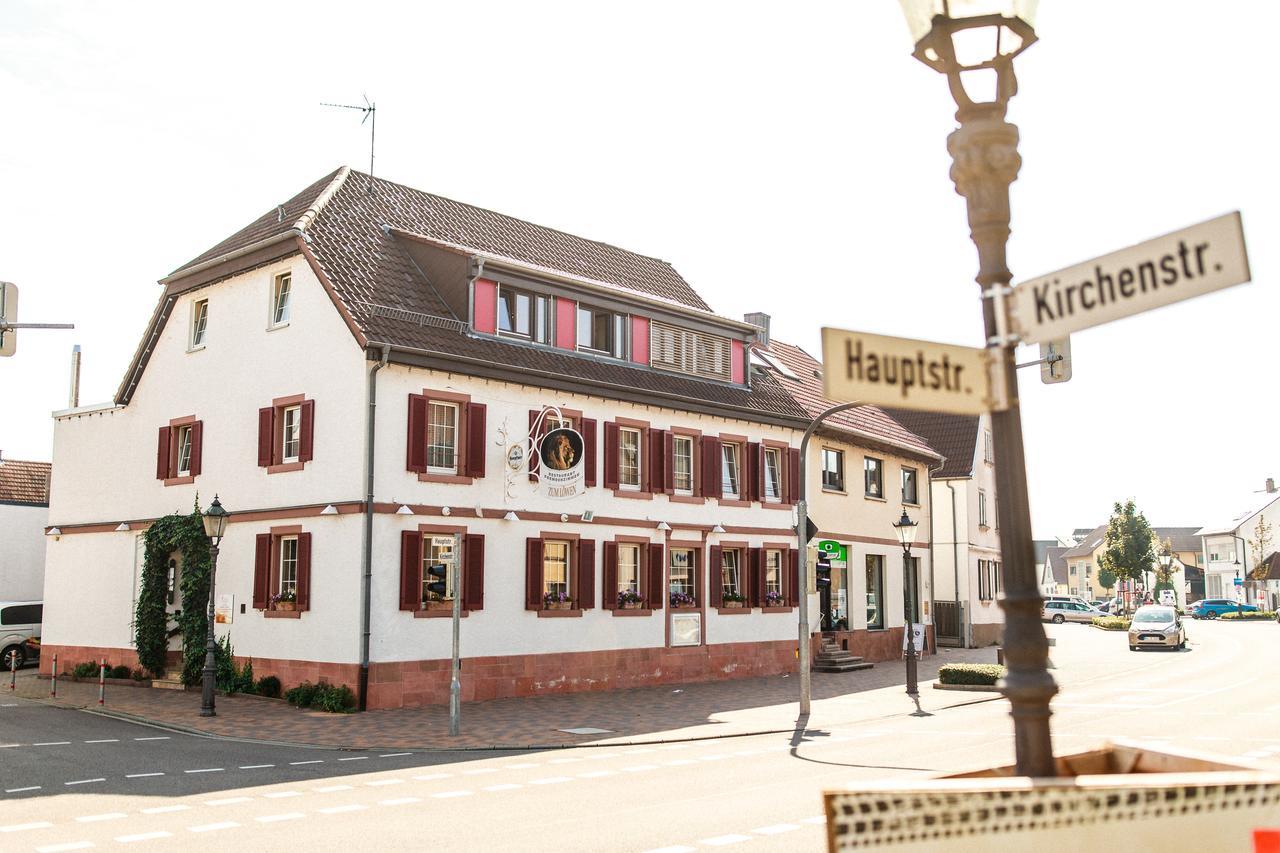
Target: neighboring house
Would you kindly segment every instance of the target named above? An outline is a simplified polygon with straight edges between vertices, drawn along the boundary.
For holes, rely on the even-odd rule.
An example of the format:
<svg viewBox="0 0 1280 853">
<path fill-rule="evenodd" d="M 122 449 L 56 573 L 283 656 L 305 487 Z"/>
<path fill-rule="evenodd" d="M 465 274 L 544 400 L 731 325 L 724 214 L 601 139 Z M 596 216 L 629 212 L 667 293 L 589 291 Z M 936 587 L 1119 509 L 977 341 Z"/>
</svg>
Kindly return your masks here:
<svg viewBox="0 0 1280 853">
<path fill-rule="evenodd" d="M 1271 526 L 1272 543 L 1262 558 L 1267 559 L 1272 551 L 1280 549 L 1280 492 L 1271 478 L 1267 478 L 1264 490 L 1252 497 L 1245 510 L 1228 522 L 1207 526 L 1197 531 L 1202 541 L 1205 587 L 1204 598 L 1239 598 L 1270 609 L 1276 606 L 1277 599 L 1268 582 L 1249 583 L 1248 577 L 1256 566 L 1254 551 L 1249 542 L 1255 538 L 1258 521 L 1262 519 Z M 1235 584 L 1238 577 L 1240 585 Z"/>
<path fill-rule="evenodd" d="M 1202 558 L 1202 546 L 1198 527 L 1153 527 L 1153 533 L 1160 543 L 1169 542 L 1171 549 L 1173 574 L 1171 580 L 1177 593 L 1179 606 L 1184 607 L 1189 603 L 1205 597 L 1204 586 L 1204 574 L 1199 565 Z"/>
<path fill-rule="evenodd" d="M 997 603 L 1002 590 L 1001 560 L 993 443 L 989 417 L 955 415 L 892 409 L 887 412 L 905 428 L 923 439 L 946 460 L 932 475 L 930 487 L 933 510 L 933 564 L 935 620 L 939 641 L 974 647 L 999 643 L 1003 628 L 1003 613 Z"/>
<path fill-rule="evenodd" d="M 50 463 L 6 459 L 0 458 L 0 600 L 39 600 L 43 597 L 46 542 L 43 531 L 48 522 Z"/>
<path fill-rule="evenodd" d="M 1041 585 L 1042 593 L 1046 595 L 1070 595 L 1069 588 L 1067 565 L 1063 557 L 1069 547 L 1055 545 L 1046 549 Z"/>
<path fill-rule="evenodd" d="M 1108 593 L 1098 581 L 1099 565 L 1098 561 L 1105 547 L 1106 524 L 1091 530 L 1080 536 L 1078 544 L 1064 551 L 1060 556 L 1067 568 L 1067 594 L 1078 596 L 1088 601 L 1106 597 L 1114 594 L 1114 589 Z M 1073 535 L 1073 539 L 1081 532 L 1078 528 Z"/>
<path fill-rule="evenodd" d="M 322 179 L 162 280 L 165 290 L 113 402 L 56 413 L 45 627 L 45 647 L 70 662 L 99 658 L 134 665 L 131 619 L 138 588 L 143 530 L 160 516 L 207 506 L 216 493 L 232 514 L 219 559 L 216 586 L 236 652 L 289 685 L 321 679 L 353 686 L 370 709 L 436 703 L 449 699 L 450 619 L 448 602 L 461 597 L 464 700 L 791 672 L 796 666 L 796 611 L 801 589 L 794 523 L 800 437 L 811 415 L 772 372 L 747 369 L 757 326 L 717 315 L 668 263 L 343 169 Z M 888 601 L 895 548 L 887 500 L 871 531 L 848 530 L 837 517 L 823 523 L 831 531 L 882 539 L 884 558 Z M 885 432 L 886 465 L 933 458 L 908 435 Z M 461 587 L 431 592 L 428 567 L 457 562 Z M 900 641 L 879 643 L 888 657 L 900 657 Z M 529 436 L 546 439 L 541 456 L 531 454 Z M 619 606 L 624 592 L 640 606 Z"/>
<path fill-rule="evenodd" d="M 867 405 L 833 415 L 812 436 L 806 461 L 806 487 L 809 517 L 821 530 L 811 545 L 814 560 L 820 549 L 827 554 L 832 567 L 830 587 L 819 592 L 819 612 L 830 638 L 854 654 L 873 659 L 890 659 L 900 654 L 905 613 L 903 553 L 893 526 L 905 511 L 918 525 L 912 560 L 917 593 L 914 621 L 923 623 L 932 648 L 932 567 L 929 544 L 931 525 L 929 470 L 943 461 L 928 444 L 877 407 Z M 769 373 L 814 418 L 837 403 L 822 397 L 821 363 L 800 348 L 768 338 L 766 315 L 747 315 L 763 325 L 762 343 L 752 349 L 757 370 Z"/>
<path fill-rule="evenodd" d="M 1098 577 L 1102 570 L 1101 559 L 1106 547 L 1107 525 L 1101 525 L 1079 537 L 1080 543 L 1067 550 L 1060 556 L 1066 566 L 1067 594 L 1078 595 L 1089 600 L 1106 598 L 1118 594 L 1119 584 L 1108 590 L 1102 587 Z M 1194 584 L 1198 528 L 1190 527 L 1153 527 L 1151 531 L 1160 544 L 1168 540 L 1172 547 L 1171 580 L 1180 607 L 1185 607 L 1188 602 L 1196 600 L 1189 585 Z M 1144 591 L 1154 590 L 1157 579 L 1153 568 L 1146 572 L 1141 582 Z M 1158 560 L 1160 554 L 1158 544 L 1154 549 Z"/>
</svg>

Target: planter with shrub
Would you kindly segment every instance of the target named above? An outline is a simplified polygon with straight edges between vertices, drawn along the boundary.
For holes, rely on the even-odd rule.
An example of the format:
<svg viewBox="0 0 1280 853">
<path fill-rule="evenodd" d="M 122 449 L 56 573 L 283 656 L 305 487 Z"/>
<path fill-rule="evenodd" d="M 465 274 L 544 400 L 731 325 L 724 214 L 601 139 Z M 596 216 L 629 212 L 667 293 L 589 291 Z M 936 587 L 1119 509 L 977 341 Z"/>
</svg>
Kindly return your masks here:
<svg viewBox="0 0 1280 853">
<path fill-rule="evenodd" d="M 1276 611 L 1251 611 L 1239 613 L 1230 611 L 1224 613 L 1219 617 L 1223 620 L 1250 621 L 1258 620 L 1263 621 L 1269 621 L 1278 619 Z"/>
<path fill-rule="evenodd" d="M 349 687 L 345 685 L 334 686 L 322 682 L 315 684 L 306 682 L 285 692 L 284 698 L 291 704 L 301 708 L 310 708 L 316 710 L 335 713 L 352 713 L 356 706 L 356 697 Z"/>
<path fill-rule="evenodd" d="M 995 664 L 956 663 L 943 665 L 939 670 L 937 687 L 945 688 L 961 688 L 965 687 L 995 689 L 996 682 L 1006 673 L 1006 667 Z"/>
<path fill-rule="evenodd" d="M 1095 617 L 1090 621 L 1094 627 L 1110 631 L 1126 631 L 1130 628 L 1131 619 L 1124 617 L 1108 616 L 1106 617 Z"/>
</svg>

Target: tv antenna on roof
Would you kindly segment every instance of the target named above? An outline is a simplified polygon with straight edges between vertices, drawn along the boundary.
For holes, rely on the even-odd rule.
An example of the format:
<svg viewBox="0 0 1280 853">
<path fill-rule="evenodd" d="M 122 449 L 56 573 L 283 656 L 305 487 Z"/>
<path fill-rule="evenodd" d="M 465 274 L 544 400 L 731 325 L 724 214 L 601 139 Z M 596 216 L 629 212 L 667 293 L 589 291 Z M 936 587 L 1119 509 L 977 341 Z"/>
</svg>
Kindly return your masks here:
<svg viewBox="0 0 1280 853">
<path fill-rule="evenodd" d="M 376 103 L 370 103 L 366 95 L 362 95 L 365 102 L 364 106 L 320 102 L 322 106 L 359 110 L 364 113 L 361 125 L 372 117 L 370 143 L 370 163 L 368 192 L 373 195 L 374 147 L 376 132 Z"/>
</svg>

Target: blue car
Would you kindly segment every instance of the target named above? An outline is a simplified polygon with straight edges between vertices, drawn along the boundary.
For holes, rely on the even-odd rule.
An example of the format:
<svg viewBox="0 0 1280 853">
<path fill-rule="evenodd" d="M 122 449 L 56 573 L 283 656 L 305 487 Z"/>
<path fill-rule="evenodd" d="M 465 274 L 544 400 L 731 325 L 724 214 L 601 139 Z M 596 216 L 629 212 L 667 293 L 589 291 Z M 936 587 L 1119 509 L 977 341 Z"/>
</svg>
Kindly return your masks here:
<svg viewBox="0 0 1280 853">
<path fill-rule="evenodd" d="M 1226 599 L 1204 599 L 1191 605 L 1188 612 L 1195 619 L 1216 619 L 1225 613 L 1244 612 L 1256 612 L 1258 607 L 1248 604 L 1238 604 L 1234 601 Z"/>
</svg>

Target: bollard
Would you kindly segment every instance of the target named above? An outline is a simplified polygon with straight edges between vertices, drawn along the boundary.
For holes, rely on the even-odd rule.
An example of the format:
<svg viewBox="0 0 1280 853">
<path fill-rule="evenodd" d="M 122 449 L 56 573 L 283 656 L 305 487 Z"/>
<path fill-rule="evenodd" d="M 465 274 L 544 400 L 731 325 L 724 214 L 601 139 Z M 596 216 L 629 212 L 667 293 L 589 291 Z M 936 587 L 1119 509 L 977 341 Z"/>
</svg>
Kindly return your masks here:
<svg viewBox="0 0 1280 853">
<path fill-rule="evenodd" d="M 56 698 L 56 690 L 58 670 L 58 654 L 53 654 L 53 662 L 51 682 L 51 698 Z"/>
<path fill-rule="evenodd" d="M 11 682 L 10 687 L 11 691 L 16 691 L 16 677 L 17 655 L 16 653 L 11 656 Z"/>
<path fill-rule="evenodd" d="M 100 666 L 99 691 L 99 698 L 98 703 L 101 705 L 105 704 L 105 677 L 106 667 L 105 658 L 102 658 Z"/>
</svg>

